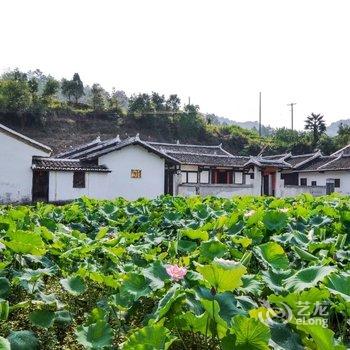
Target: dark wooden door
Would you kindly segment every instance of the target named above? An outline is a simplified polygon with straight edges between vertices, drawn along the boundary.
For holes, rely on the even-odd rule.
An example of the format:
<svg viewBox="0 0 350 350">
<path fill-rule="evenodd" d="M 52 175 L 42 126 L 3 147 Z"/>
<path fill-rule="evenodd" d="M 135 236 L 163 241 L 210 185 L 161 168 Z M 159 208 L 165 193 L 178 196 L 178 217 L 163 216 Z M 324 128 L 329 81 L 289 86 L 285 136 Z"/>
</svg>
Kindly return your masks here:
<svg viewBox="0 0 350 350">
<path fill-rule="evenodd" d="M 173 176 L 175 171 L 172 169 L 165 169 L 165 180 L 164 193 L 167 194 L 173 195 Z"/>
<path fill-rule="evenodd" d="M 33 173 L 32 197 L 32 201 L 35 202 L 41 201 L 44 202 L 48 202 L 49 198 L 49 171 L 35 170 Z"/>
<path fill-rule="evenodd" d="M 269 195 L 269 175 L 263 175 L 263 195 Z"/>
</svg>

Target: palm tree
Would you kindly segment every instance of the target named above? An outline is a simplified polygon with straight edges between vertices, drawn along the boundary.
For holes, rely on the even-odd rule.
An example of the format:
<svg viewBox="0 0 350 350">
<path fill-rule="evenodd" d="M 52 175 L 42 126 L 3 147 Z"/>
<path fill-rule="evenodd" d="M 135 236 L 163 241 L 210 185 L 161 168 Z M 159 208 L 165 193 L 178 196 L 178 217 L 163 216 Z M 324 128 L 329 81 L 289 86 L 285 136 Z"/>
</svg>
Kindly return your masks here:
<svg viewBox="0 0 350 350">
<path fill-rule="evenodd" d="M 320 138 L 321 135 L 326 132 L 326 127 L 323 115 L 311 113 L 312 114 L 306 118 L 305 123 L 305 130 L 309 130 L 312 132 L 313 136 L 313 145 L 315 146 L 318 142 Z"/>
</svg>

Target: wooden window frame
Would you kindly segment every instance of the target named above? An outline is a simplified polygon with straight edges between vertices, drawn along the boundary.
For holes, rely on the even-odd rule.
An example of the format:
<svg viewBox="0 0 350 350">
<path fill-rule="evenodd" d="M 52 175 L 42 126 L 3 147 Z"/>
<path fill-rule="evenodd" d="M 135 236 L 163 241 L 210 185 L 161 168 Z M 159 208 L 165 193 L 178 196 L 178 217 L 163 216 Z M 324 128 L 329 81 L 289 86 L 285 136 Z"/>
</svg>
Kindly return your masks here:
<svg viewBox="0 0 350 350">
<path fill-rule="evenodd" d="M 200 184 L 209 184 L 210 182 L 210 169 L 201 169 L 203 170 L 199 171 L 198 175 L 198 179 Z M 202 182 L 201 179 L 201 173 L 203 172 L 207 172 L 208 174 L 208 178 L 207 182 Z"/>
<path fill-rule="evenodd" d="M 338 179 L 334 179 L 334 187 L 336 188 L 340 188 L 341 182 L 339 177 Z"/>
<path fill-rule="evenodd" d="M 307 178 L 300 178 L 300 186 L 307 186 Z M 305 184 L 303 184 L 303 183 L 305 179 Z"/>
<path fill-rule="evenodd" d="M 316 187 L 317 186 L 317 182 L 318 181 L 315 180 L 311 181 L 311 185 L 312 187 Z"/>
<path fill-rule="evenodd" d="M 238 171 L 233 171 L 233 183 L 237 185 L 241 185 L 245 184 L 245 176 L 244 172 Z M 241 174 L 241 182 L 236 182 L 236 174 L 239 173 Z"/>
<path fill-rule="evenodd" d="M 86 172 L 84 171 L 74 171 L 73 174 L 73 188 L 86 188 Z"/>
<path fill-rule="evenodd" d="M 199 175 L 198 171 L 183 171 L 182 169 L 181 173 L 184 173 L 186 176 L 186 181 L 183 183 L 190 184 L 198 184 L 199 182 L 199 177 L 198 173 Z M 195 173 L 196 174 L 197 182 L 189 182 L 189 173 L 193 173 L 191 174 Z"/>
</svg>

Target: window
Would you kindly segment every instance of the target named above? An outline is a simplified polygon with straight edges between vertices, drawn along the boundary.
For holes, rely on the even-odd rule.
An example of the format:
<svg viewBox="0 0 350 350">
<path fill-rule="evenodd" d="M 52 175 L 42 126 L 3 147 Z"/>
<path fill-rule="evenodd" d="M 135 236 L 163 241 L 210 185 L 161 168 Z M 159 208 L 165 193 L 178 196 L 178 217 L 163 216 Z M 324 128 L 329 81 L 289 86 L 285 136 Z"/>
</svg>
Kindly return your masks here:
<svg viewBox="0 0 350 350">
<path fill-rule="evenodd" d="M 208 170 L 204 170 L 200 172 L 200 183 L 209 183 L 209 172 Z"/>
<path fill-rule="evenodd" d="M 293 185 L 297 186 L 299 182 L 298 173 L 288 173 L 284 174 L 281 174 L 281 179 L 285 180 L 284 181 L 284 185 Z"/>
<path fill-rule="evenodd" d="M 85 172 L 83 171 L 77 171 L 73 173 L 73 188 L 85 188 Z"/>
<path fill-rule="evenodd" d="M 182 171 L 181 173 L 182 183 L 197 183 L 198 181 L 198 172 L 194 171 Z"/>
<path fill-rule="evenodd" d="M 137 179 L 141 178 L 141 175 L 142 173 L 140 169 L 132 169 L 131 172 L 131 178 L 133 178 Z"/>
<path fill-rule="evenodd" d="M 233 180 L 233 172 L 230 170 L 216 169 L 218 170 L 213 170 L 212 177 L 212 183 L 215 184 L 232 184 Z"/>
<path fill-rule="evenodd" d="M 188 172 L 187 175 L 187 182 L 190 183 L 197 183 L 198 179 L 198 177 L 197 172 Z"/>
<path fill-rule="evenodd" d="M 250 179 L 254 179 L 254 173 L 250 173 Z"/>
<path fill-rule="evenodd" d="M 235 172 L 234 175 L 234 183 L 237 184 L 243 184 L 243 173 L 241 172 Z"/>
<path fill-rule="evenodd" d="M 334 187 L 336 188 L 340 188 L 340 179 L 334 179 Z"/>
<path fill-rule="evenodd" d="M 317 186 L 317 181 L 312 181 L 311 184 L 311 186 Z"/>
<path fill-rule="evenodd" d="M 303 186 L 307 186 L 307 178 L 301 178 L 300 181 L 300 185 Z"/>
</svg>

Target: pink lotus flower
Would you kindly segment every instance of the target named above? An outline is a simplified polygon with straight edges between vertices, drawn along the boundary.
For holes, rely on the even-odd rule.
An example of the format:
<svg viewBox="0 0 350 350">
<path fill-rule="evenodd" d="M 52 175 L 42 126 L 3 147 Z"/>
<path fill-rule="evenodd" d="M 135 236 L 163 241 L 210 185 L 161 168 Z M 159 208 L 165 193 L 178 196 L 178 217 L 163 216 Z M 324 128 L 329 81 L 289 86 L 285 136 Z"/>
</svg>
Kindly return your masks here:
<svg viewBox="0 0 350 350">
<path fill-rule="evenodd" d="M 183 279 L 187 272 L 187 268 L 185 267 L 179 267 L 179 266 L 175 264 L 176 265 L 170 265 L 166 267 L 166 271 L 168 275 L 172 278 L 172 280 L 177 282 L 178 281 Z"/>
</svg>

